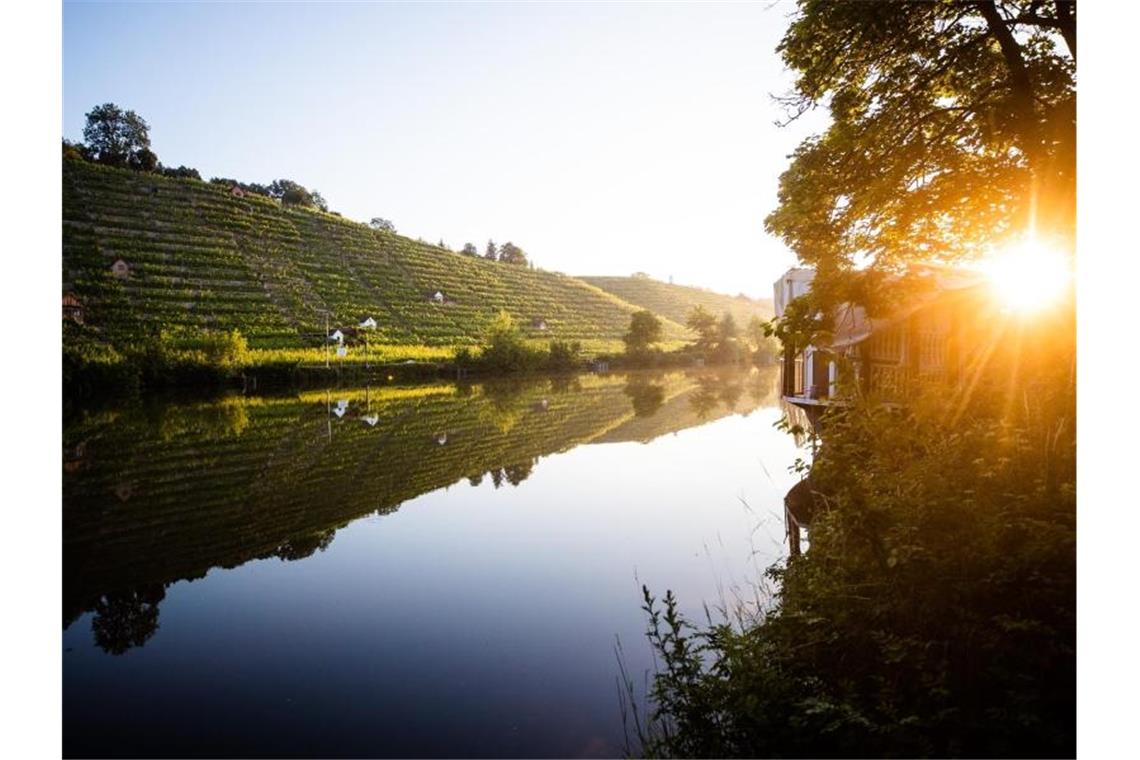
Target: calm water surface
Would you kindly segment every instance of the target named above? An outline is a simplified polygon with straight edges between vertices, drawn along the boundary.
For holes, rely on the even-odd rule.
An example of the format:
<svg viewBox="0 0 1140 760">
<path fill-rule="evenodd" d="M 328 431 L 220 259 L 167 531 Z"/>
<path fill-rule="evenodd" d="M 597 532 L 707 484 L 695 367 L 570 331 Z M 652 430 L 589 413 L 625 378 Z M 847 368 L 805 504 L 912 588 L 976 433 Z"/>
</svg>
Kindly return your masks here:
<svg viewBox="0 0 1140 760">
<path fill-rule="evenodd" d="M 638 676 L 651 667 L 639 586 L 675 590 L 688 614 L 744 594 L 763 568 L 784 554 L 782 496 L 795 480 L 786 467 L 803 451 L 772 425 L 780 418 L 773 370 L 755 372 L 610 375 L 494 384 L 372 388 L 187 402 L 157 402 L 77 414 L 64 430 L 64 748 L 66 755 L 171 756 L 593 756 L 621 754 L 624 744 L 617 694 L 615 640 L 621 638 L 627 668 Z"/>
</svg>

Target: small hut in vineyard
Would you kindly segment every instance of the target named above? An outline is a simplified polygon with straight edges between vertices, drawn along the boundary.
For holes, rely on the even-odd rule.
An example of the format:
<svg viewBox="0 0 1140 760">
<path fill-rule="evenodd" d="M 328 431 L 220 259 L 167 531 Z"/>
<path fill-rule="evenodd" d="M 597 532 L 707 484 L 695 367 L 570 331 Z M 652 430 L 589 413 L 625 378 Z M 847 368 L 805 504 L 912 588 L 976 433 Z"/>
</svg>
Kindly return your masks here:
<svg viewBox="0 0 1140 760">
<path fill-rule="evenodd" d="M 62 297 L 62 318 L 71 320 L 79 324 L 84 324 L 84 314 L 85 310 L 81 301 L 71 292 L 65 292 Z"/>
</svg>

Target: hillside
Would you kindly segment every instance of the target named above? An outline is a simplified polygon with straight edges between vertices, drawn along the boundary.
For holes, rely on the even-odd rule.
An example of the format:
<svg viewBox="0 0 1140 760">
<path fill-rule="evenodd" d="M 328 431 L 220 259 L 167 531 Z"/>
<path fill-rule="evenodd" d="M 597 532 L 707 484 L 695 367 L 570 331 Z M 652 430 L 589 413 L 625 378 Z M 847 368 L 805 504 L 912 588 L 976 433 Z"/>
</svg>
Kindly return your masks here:
<svg viewBox="0 0 1140 760">
<path fill-rule="evenodd" d="M 766 320 L 773 316 L 773 307 L 770 299 L 753 299 L 743 296 L 730 296 L 699 288 L 667 283 L 644 277 L 582 276 L 578 278 L 626 302 L 651 311 L 675 323 L 684 325 L 690 311 L 699 304 L 718 317 L 727 311 L 731 313 L 739 326 L 743 328 L 754 315 Z"/>
<path fill-rule="evenodd" d="M 315 210 L 282 206 L 276 201 L 250 193 L 236 198 L 227 188 L 191 179 L 174 179 L 65 159 L 63 163 L 63 287 L 74 291 L 86 309 L 85 319 L 114 341 L 131 341 L 155 329 L 183 326 L 216 329 L 239 329 L 256 349 L 319 346 L 324 340 L 326 311 L 331 327 L 352 326 L 369 316 L 377 321 L 376 343 L 447 346 L 475 343 L 488 319 L 501 309 L 510 311 L 530 337 L 592 340 L 621 338 L 636 307 L 570 276 L 469 257 Z M 665 321 L 665 340 L 685 340 L 688 333 L 679 323 Z M 120 258 L 127 270 L 111 271 Z M 442 304 L 432 300 L 437 290 L 444 295 Z M 537 320 L 545 320 L 546 330 L 536 328 Z"/>
</svg>

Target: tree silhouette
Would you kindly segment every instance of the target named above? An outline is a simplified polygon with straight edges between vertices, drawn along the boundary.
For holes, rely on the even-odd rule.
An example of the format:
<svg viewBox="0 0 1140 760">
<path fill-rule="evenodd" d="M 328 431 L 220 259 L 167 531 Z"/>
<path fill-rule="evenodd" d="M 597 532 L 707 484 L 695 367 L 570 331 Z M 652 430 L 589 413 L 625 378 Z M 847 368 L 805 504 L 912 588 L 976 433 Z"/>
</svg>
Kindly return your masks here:
<svg viewBox="0 0 1140 760">
<path fill-rule="evenodd" d="M 89 153 L 98 162 L 114 166 L 126 166 L 135 153 L 150 149 L 149 127 L 144 119 L 131 110 L 123 110 L 113 103 L 106 103 L 92 109 L 86 116 L 86 125 L 83 132 Z"/>
<path fill-rule="evenodd" d="M 140 647 L 154 635 L 158 628 L 159 604 L 165 597 L 165 587 L 159 583 L 134 590 L 108 593 L 99 599 L 95 606 L 92 628 L 96 644 L 110 654 L 119 655 L 134 647 Z"/>
</svg>

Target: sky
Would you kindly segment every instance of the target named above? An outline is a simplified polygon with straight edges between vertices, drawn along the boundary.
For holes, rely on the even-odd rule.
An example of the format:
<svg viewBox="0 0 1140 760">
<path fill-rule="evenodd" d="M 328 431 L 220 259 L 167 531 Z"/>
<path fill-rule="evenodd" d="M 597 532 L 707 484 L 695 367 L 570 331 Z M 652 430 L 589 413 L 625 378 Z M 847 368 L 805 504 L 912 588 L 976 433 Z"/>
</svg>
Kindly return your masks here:
<svg viewBox="0 0 1140 760">
<path fill-rule="evenodd" d="M 263 183 L 286 177 L 321 192 L 332 209 L 360 222 L 379 216 L 392 220 L 400 233 L 457 248 L 470 241 L 482 251 L 488 240 L 519 244 L 539 267 L 579 275 L 626 275 L 637 272 L 729 293 L 771 297 L 773 280 L 796 261 L 791 251 L 763 230 L 763 217 L 775 206 L 778 179 L 797 143 L 827 124 L 817 111 L 782 129 L 774 124 L 786 115 L 771 96 L 788 92 L 793 80 L 775 51 L 795 5 L 771 1 L 753 4 L 277 3 L 64 3 L 63 137 L 80 141 L 87 111 L 106 101 L 135 111 L 149 122 L 152 147 L 164 164 L 193 166 L 207 179 L 216 175 Z"/>
</svg>

